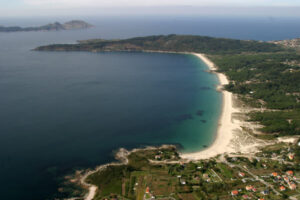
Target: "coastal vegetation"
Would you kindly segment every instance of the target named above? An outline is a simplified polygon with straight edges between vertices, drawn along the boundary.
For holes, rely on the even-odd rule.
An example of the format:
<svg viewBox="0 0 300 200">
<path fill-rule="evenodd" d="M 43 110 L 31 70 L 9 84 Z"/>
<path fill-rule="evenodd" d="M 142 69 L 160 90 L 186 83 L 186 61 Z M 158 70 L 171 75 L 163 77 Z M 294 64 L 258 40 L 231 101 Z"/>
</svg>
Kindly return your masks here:
<svg viewBox="0 0 300 200">
<path fill-rule="evenodd" d="M 295 52 L 278 52 L 276 53 L 263 53 L 213 56 L 210 57 L 215 62 L 218 67 L 219 72 L 225 73 L 231 81 L 225 88 L 232 92 L 243 96 L 245 101 L 252 103 L 250 105 L 261 109 L 263 111 L 255 111 L 250 114 L 250 121 L 259 121 L 264 127 L 260 130 L 265 133 L 270 133 L 278 135 L 300 135 L 300 55 Z"/>
<path fill-rule="evenodd" d="M 154 199 L 187 199 L 191 200 L 208 199 L 258 199 L 262 198 L 267 199 L 284 199 L 289 196 L 295 196 L 299 195 L 299 188 L 293 186 L 300 175 L 299 172 L 299 147 L 296 145 L 291 145 L 283 143 L 279 143 L 262 148 L 260 152 L 252 156 L 232 155 L 222 156 L 206 160 L 196 161 L 185 161 L 180 159 L 175 148 L 171 147 L 144 150 L 144 149 L 132 152 L 128 156 L 128 164 L 112 165 L 102 170 L 97 171 L 88 177 L 87 182 L 100 188 L 93 200 L 113 199 L 135 199 L 139 200 Z M 283 184 L 285 189 L 281 191 L 280 188 Z M 295 155 L 291 160 L 290 155 Z"/>
<path fill-rule="evenodd" d="M 82 41 L 78 44 L 58 44 L 43 46 L 36 48 L 36 50 L 43 51 L 90 51 L 94 52 L 111 51 L 161 51 L 184 52 L 192 52 L 212 54 L 229 54 L 247 52 L 277 52 L 283 49 L 279 46 L 274 44 L 261 42 L 257 41 L 248 41 L 229 39 L 208 37 L 204 36 L 182 35 L 161 35 L 159 36 L 138 37 L 129 39 L 121 40 L 105 40 L 99 39 Z"/>
</svg>

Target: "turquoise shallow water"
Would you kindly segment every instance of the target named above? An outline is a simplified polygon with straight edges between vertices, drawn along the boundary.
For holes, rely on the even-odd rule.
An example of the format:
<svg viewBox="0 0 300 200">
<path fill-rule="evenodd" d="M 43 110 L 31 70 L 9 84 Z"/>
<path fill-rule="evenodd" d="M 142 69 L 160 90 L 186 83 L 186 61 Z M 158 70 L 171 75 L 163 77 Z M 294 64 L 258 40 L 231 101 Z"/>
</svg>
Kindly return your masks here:
<svg viewBox="0 0 300 200">
<path fill-rule="evenodd" d="M 207 73 L 208 68 L 204 62 L 197 57 L 193 55 L 186 55 L 187 58 L 190 59 L 191 64 L 196 66 L 195 70 L 196 76 L 195 83 L 198 87 L 198 90 L 195 94 L 194 101 L 190 104 L 188 109 L 183 113 L 179 116 L 175 116 L 174 119 L 179 123 L 175 123 L 168 127 L 168 131 L 172 132 L 172 137 L 161 137 L 158 141 L 165 143 L 171 143 L 180 144 L 182 147 L 181 152 L 186 153 L 195 152 L 205 148 L 211 145 L 215 138 L 215 134 L 217 130 L 217 122 L 219 118 L 221 111 L 222 95 L 215 90 L 216 86 L 219 82 L 215 74 Z M 162 128 L 161 132 L 162 133 L 167 130 L 163 129 Z"/>
</svg>

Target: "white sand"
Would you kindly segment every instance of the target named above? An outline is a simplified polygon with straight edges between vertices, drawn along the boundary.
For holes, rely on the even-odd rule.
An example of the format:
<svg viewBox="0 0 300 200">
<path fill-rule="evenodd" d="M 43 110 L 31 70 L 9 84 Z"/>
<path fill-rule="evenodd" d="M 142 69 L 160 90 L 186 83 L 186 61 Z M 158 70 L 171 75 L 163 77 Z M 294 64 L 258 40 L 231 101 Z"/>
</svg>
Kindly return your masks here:
<svg viewBox="0 0 300 200">
<path fill-rule="evenodd" d="M 296 143 L 299 138 L 299 137 L 296 136 L 292 137 L 288 136 L 290 137 L 281 137 L 277 138 L 278 142 L 291 143 Z"/>
<path fill-rule="evenodd" d="M 234 149 L 230 145 L 231 141 L 234 137 L 233 133 L 235 129 L 239 129 L 240 127 L 239 125 L 234 123 L 232 119 L 232 114 L 238 110 L 233 107 L 232 93 L 224 90 L 222 90 L 223 96 L 223 103 L 222 112 L 219 121 L 219 125 L 214 143 L 208 148 L 198 152 L 182 154 L 182 158 L 189 159 L 193 160 L 206 159 L 217 156 L 217 155 L 225 153 L 233 153 Z M 198 57 L 207 64 L 206 65 L 213 71 L 217 69 L 215 66 L 205 55 L 201 54 L 194 53 L 194 55 Z M 229 83 L 228 79 L 224 74 L 216 72 L 221 86 Z"/>
<path fill-rule="evenodd" d="M 88 200 L 92 200 L 95 196 L 97 188 L 96 186 L 92 186 L 89 188 L 89 192 L 88 195 L 83 199 Z"/>
</svg>

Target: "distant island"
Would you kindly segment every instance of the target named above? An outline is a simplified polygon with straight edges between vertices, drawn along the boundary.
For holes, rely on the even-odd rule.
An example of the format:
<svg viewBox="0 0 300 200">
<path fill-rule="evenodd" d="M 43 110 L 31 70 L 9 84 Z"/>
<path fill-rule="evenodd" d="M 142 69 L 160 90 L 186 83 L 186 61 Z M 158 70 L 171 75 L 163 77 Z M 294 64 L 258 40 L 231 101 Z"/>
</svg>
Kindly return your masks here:
<svg viewBox="0 0 300 200">
<path fill-rule="evenodd" d="M 0 32 L 20 32 L 39 31 L 53 31 L 68 30 L 81 29 L 85 29 L 93 27 L 92 25 L 87 23 L 87 22 L 79 20 L 73 20 L 62 24 L 58 22 L 52 23 L 46 25 L 34 27 L 26 27 L 12 26 L 10 27 L 0 26 Z"/>
</svg>

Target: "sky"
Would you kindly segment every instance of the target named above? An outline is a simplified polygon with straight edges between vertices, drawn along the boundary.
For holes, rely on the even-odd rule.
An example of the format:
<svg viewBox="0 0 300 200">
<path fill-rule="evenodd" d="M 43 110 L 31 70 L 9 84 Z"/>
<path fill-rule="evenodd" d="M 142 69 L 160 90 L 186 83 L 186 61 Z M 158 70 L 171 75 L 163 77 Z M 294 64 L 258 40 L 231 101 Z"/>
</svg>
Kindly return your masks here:
<svg viewBox="0 0 300 200">
<path fill-rule="evenodd" d="M 279 15 L 284 14 L 293 15 L 297 15 L 298 11 L 294 9 L 300 7 L 300 0 L 0 0 L 0 16 L 20 16 L 25 15 L 29 16 L 34 14 L 38 15 L 73 14 L 77 13 L 86 14 L 91 14 L 96 13 L 94 9 L 98 9 L 104 13 L 116 13 L 116 9 L 118 12 L 133 13 L 138 12 L 144 10 L 148 13 L 155 13 L 160 10 L 163 14 L 165 7 L 165 12 L 168 13 L 173 12 L 186 13 L 186 14 L 195 12 L 195 8 L 202 7 L 209 7 L 211 14 L 223 13 L 224 11 L 217 9 L 214 12 L 212 8 L 222 8 L 229 9 L 228 13 L 238 12 L 237 8 L 243 8 L 243 12 L 239 13 L 252 13 L 254 8 L 257 9 L 263 7 L 274 8 L 271 13 Z M 236 9 L 231 11 L 230 8 Z M 245 8 L 249 8 L 249 10 L 245 10 Z M 267 12 L 271 12 L 270 8 Z"/>
<path fill-rule="evenodd" d="M 104 6 L 121 6 L 119 5 L 126 6 L 176 6 L 180 5 L 199 6 L 300 6 L 300 0 L 1 0 L 0 4 L 17 6 L 15 5 L 38 6 L 49 6 L 49 5 L 57 7 L 62 7 L 69 6 L 73 7 L 80 6 L 84 6 L 88 7 L 97 6 L 103 7 Z"/>
</svg>

